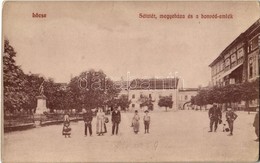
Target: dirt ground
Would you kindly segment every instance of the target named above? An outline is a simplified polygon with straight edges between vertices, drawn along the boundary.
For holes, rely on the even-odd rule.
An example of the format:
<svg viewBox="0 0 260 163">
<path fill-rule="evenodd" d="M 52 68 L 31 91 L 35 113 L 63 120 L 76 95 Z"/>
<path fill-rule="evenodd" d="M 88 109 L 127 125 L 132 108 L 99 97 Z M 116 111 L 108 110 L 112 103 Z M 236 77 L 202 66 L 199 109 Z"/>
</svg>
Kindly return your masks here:
<svg viewBox="0 0 260 163">
<path fill-rule="evenodd" d="M 91 137 L 84 137 L 84 122 L 71 122 L 72 134 L 71 138 L 64 138 L 61 133 L 62 129 L 62 125 L 56 125 L 37 128 L 24 131 L 18 131 L 4 134 L 3 162 L 8 162 L 100 162 L 152 162 L 175 161 L 256 161 L 258 157 L 259 142 L 255 142 L 256 136 L 252 124 L 254 119 L 255 113 L 247 114 L 247 112 L 237 112 L 238 117 L 234 124 L 234 135 L 229 137 L 227 132 L 222 132 L 222 125 L 220 125 L 216 133 L 208 133 L 209 127 L 209 120 L 206 112 L 189 110 L 177 111 L 170 110 L 168 113 L 163 110 L 150 113 L 151 117 L 150 134 L 144 134 L 144 126 L 141 120 L 140 133 L 136 135 L 132 132 L 131 121 L 134 113 L 122 113 L 122 120 L 119 131 L 119 135 L 115 136 L 111 136 L 111 122 L 107 123 L 108 132 L 103 136 L 98 136 L 95 134 Z M 94 118 L 92 125 L 95 133 L 96 118 Z M 145 113 L 140 113 L 141 118 Z"/>
</svg>

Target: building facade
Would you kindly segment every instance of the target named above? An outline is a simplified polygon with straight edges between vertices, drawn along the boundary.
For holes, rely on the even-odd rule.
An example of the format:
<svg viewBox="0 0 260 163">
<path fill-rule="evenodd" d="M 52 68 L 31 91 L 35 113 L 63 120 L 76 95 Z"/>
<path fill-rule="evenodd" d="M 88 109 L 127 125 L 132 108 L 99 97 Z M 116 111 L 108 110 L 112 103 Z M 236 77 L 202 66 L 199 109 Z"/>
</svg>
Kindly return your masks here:
<svg viewBox="0 0 260 163">
<path fill-rule="evenodd" d="M 209 66 L 211 69 L 211 83 L 214 87 L 216 85 L 223 86 L 229 84 L 243 83 L 247 81 L 251 82 L 259 78 L 259 60 L 260 32 L 260 18 L 255 23 L 250 26 L 247 30 L 242 33 L 230 44 L 224 49 L 221 53 Z M 250 107 L 254 107 L 259 106 L 259 98 L 250 102 Z"/>
<path fill-rule="evenodd" d="M 137 79 L 129 81 L 128 84 L 125 81 L 124 88 L 126 88 L 122 90 L 120 94 L 124 94 L 128 95 L 129 100 L 131 100 L 131 103 L 128 109 L 131 111 L 136 110 L 146 110 L 147 106 L 142 107 L 142 99 L 144 98 L 148 98 L 151 102 L 153 106 L 153 109 L 157 109 L 159 108 L 158 103 L 161 97 L 165 96 L 169 96 L 172 98 L 173 104 L 173 108 L 176 109 L 177 107 L 177 102 L 178 80 L 177 78 L 172 78 L 158 79 L 153 78 L 151 79 Z"/>
<path fill-rule="evenodd" d="M 179 109 L 187 110 L 188 108 L 188 111 L 191 107 L 191 101 L 192 97 L 196 96 L 198 92 L 198 89 L 196 88 L 181 88 L 180 90 L 179 88 L 178 94 L 178 98 L 179 102 L 178 103 Z"/>
<path fill-rule="evenodd" d="M 174 78 L 169 78 L 165 79 L 140 79 L 136 82 L 131 81 L 128 87 L 126 86 L 124 87 L 129 89 L 123 89 L 120 94 L 124 94 L 128 95 L 129 100 L 131 100 L 131 103 L 129 107 L 129 110 L 144 110 L 148 109 L 147 106 L 143 107 L 142 106 L 142 98 L 146 97 L 146 98 L 150 99 L 151 102 L 154 110 L 158 109 L 162 109 L 158 105 L 158 103 L 161 97 L 165 96 L 169 96 L 172 98 L 173 104 L 172 109 L 183 109 L 183 105 L 191 100 L 192 96 L 196 95 L 198 90 L 194 88 L 189 88 L 185 89 L 183 88 L 179 88 L 178 83 L 178 79 Z M 190 105 L 188 103 L 188 105 L 186 107 Z"/>
</svg>

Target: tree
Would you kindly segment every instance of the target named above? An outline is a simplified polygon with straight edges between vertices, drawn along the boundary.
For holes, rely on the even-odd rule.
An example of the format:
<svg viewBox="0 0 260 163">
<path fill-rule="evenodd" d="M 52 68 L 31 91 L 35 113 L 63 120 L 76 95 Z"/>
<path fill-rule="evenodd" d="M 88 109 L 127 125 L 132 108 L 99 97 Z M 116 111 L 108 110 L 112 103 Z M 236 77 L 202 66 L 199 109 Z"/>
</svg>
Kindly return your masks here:
<svg viewBox="0 0 260 163">
<path fill-rule="evenodd" d="M 4 44 L 3 65 L 3 80 L 4 90 L 4 109 L 5 111 L 9 111 L 12 113 L 17 110 L 20 111 L 20 110 L 24 104 L 28 99 L 28 97 L 25 92 L 24 87 L 25 89 L 25 75 L 19 66 L 16 65 L 15 56 L 16 58 L 16 53 L 11 45 L 9 45 L 9 41 L 8 40 L 4 40 Z"/>
<path fill-rule="evenodd" d="M 249 82 L 234 84 L 230 84 L 225 86 L 219 87 L 221 86 L 215 86 L 211 88 L 202 90 L 200 90 L 196 96 L 191 100 L 192 104 L 199 105 L 199 106 L 207 104 L 217 103 L 224 104 L 231 106 L 231 103 L 236 103 L 242 101 L 246 101 L 246 110 L 248 110 L 248 101 L 253 100 L 259 98 L 259 78 L 256 79 L 256 80 Z"/>
<path fill-rule="evenodd" d="M 173 104 L 172 97 L 170 96 L 163 96 L 161 97 L 160 98 L 158 104 L 160 107 L 165 107 L 167 113 L 167 108 L 170 107 L 171 109 Z"/>
<path fill-rule="evenodd" d="M 117 102 L 117 106 L 118 106 L 122 109 L 120 110 L 124 110 L 125 111 L 127 107 L 128 109 L 131 102 L 131 100 L 129 100 L 127 95 L 122 94 L 118 99 Z"/>
<path fill-rule="evenodd" d="M 190 100 L 191 104 L 192 105 L 196 105 L 196 99 L 195 101 L 196 97 L 197 96 L 191 96 L 191 102 Z"/>
<path fill-rule="evenodd" d="M 53 112 L 54 108 L 56 110 L 72 110 L 71 104 L 72 106 L 73 104 L 72 97 L 69 91 L 69 89 L 65 88 L 65 89 L 63 88 L 61 83 L 55 83 L 53 79 L 49 78 L 50 79 L 45 80 L 43 85 L 44 87 L 44 94 L 47 98 L 47 106 L 50 110 L 50 112 Z"/>
<path fill-rule="evenodd" d="M 208 102 L 214 100 L 210 98 L 213 98 L 209 96 L 209 90 L 205 89 L 200 89 L 198 92 L 198 94 L 192 98 L 191 103 L 197 105 L 201 107 L 202 106 L 207 104 Z"/>
<path fill-rule="evenodd" d="M 103 107 L 110 101 L 117 97 L 119 92 L 120 92 L 120 89 L 116 88 L 112 80 L 106 77 L 106 76 L 102 71 L 88 70 L 90 71 L 85 71 L 80 74 L 80 75 L 75 77 L 71 79 L 70 83 L 68 84 L 68 88 L 70 91 L 70 93 L 73 98 L 73 103 L 76 104 L 72 107 L 76 107 L 80 110 L 83 106 L 87 109 L 92 109 L 98 107 Z"/>
<path fill-rule="evenodd" d="M 25 83 L 24 88 L 25 92 L 28 97 L 23 106 L 23 108 L 27 108 L 25 109 L 31 113 L 31 114 L 35 112 L 37 105 L 37 100 L 36 96 L 39 95 L 39 88 L 41 83 L 43 82 L 44 78 L 39 76 L 40 75 L 32 74 L 26 74 L 25 77 Z"/>
<path fill-rule="evenodd" d="M 118 100 L 119 99 L 113 98 L 108 100 L 104 103 L 108 106 L 108 109 L 109 107 L 112 112 L 114 108 L 118 106 Z"/>
<path fill-rule="evenodd" d="M 259 78 L 258 78 L 252 82 L 246 82 L 241 85 L 242 92 L 241 99 L 245 101 L 246 103 L 245 109 L 249 111 L 249 101 L 254 100 L 259 98 Z"/>
<path fill-rule="evenodd" d="M 148 109 L 149 110 L 153 110 L 153 103 L 151 102 L 154 102 L 152 99 L 144 95 L 142 95 L 139 100 L 140 104 L 140 107 L 142 107 L 146 106 Z"/>
</svg>

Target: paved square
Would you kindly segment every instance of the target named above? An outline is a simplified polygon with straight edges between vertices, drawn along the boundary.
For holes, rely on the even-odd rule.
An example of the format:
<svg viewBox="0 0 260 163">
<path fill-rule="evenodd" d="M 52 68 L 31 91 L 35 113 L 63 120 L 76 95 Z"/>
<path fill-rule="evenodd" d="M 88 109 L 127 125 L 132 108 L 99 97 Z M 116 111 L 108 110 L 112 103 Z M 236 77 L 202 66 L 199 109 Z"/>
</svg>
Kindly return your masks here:
<svg viewBox="0 0 260 163">
<path fill-rule="evenodd" d="M 98 136 L 95 134 L 91 137 L 84 137 L 84 122 L 71 122 L 72 132 L 72 138 L 64 138 L 62 135 L 62 125 L 56 125 L 32 129 L 24 131 L 8 133 L 4 134 L 4 151 L 3 158 L 4 162 L 34 162 L 38 161 L 45 162 L 105 162 L 117 162 L 126 161 L 130 162 L 145 161 L 153 162 L 174 161 L 256 161 L 258 157 L 259 143 L 254 141 L 256 138 L 252 124 L 254 119 L 255 113 L 247 114 L 247 112 L 237 112 L 238 117 L 234 124 L 234 136 L 227 136 L 227 133 L 222 132 L 222 125 L 220 125 L 216 133 L 208 133 L 209 127 L 209 121 L 207 112 L 203 111 L 193 111 L 189 110 L 181 111 L 173 111 L 165 112 L 164 109 L 160 111 L 150 113 L 151 117 L 150 134 L 144 134 L 144 125 L 141 123 L 139 135 L 135 135 L 130 126 L 133 113 L 122 113 L 122 121 L 120 125 L 118 136 L 111 136 L 111 121 L 107 126 L 109 131 L 103 136 Z M 95 117 L 92 124 L 95 133 L 96 126 L 95 125 L 96 119 Z M 142 119 L 144 113 L 140 113 Z"/>
</svg>

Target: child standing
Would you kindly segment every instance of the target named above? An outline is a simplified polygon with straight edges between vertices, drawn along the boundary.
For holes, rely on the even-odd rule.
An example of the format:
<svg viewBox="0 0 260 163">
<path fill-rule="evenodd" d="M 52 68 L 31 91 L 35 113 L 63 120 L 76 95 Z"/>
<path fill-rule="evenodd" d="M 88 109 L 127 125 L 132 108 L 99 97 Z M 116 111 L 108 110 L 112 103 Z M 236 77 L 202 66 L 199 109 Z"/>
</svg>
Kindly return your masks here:
<svg viewBox="0 0 260 163">
<path fill-rule="evenodd" d="M 71 134 L 70 121 L 68 113 L 65 113 L 64 118 L 63 128 L 63 132 L 62 132 L 65 137 L 66 139 L 68 135 L 69 139 Z"/>
<path fill-rule="evenodd" d="M 147 110 L 146 109 L 145 113 L 144 117 L 143 117 L 145 129 L 145 134 L 148 133 L 149 133 L 149 127 L 151 118 L 150 117 L 148 114 L 150 112 Z"/>
<path fill-rule="evenodd" d="M 232 136 L 233 134 L 233 124 L 236 118 L 238 117 L 237 114 L 233 113 L 235 112 L 233 111 L 232 110 L 230 107 L 226 109 L 229 111 L 227 111 L 226 116 L 226 121 L 227 121 L 229 126 L 230 132 L 229 136 Z"/>
</svg>

